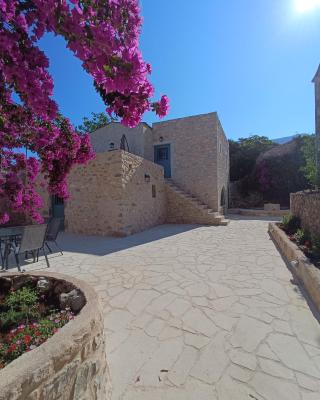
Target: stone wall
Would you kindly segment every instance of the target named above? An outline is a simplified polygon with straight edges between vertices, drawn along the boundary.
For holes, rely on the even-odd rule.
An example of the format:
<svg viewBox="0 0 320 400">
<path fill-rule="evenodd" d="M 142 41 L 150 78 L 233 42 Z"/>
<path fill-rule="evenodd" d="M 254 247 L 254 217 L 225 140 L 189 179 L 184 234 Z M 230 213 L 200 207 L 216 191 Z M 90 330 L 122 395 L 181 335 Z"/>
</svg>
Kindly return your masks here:
<svg viewBox="0 0 320 400">
<path fill-rule="evenodd" d="M 229 195 L 228 191 L 229 187 L 229 143 L 226 137 L 221 124 L 217 116 L 216 121 L 217 143 L 217 169 L 218 203 L 218 210 L 225 214 L 228 207 L 228 201 Z M 224 191 L 225 204 L 221 204 L 222 196 L 222 191 Z"/>
<path fill-rule="evenodd" d="M 154 157 L 153 152 L 153 145 L 152 130 L 146 123 L 142 123 L 134 128 L 128 128 L 117 122 L 113 122 L 95 131 L 90 135 L 93 148 L 98 153 L 105 152 L 110 150 L 110 144 L 114 143 L 114 149 L 120 149 L 120 142 L 123 135 L 125 135 L 129 146 L 129 152 L 144 158 L 153 162 Z"/>
<path fill-rule="evenodd" d="M 162 167 L 135 155 L 119 150 L 109 152 L 98 153 L 95 160 L 90 161 L 86 166 L 78 166 L 73 169 L 69 177 L 70 200 L 66 202 L 65 211 L 65 227 L 68 232 L 82 234 L 124 236 L 147 229 L 155 225 L 165 222 L 166 205 L 163 172 Z M 156 197 L 153 197 L 152 188 L 153 184 Z"/>
<path fill-rule="evenodd" d="M 151 162 L 126 152 L 122 152 L 122 196 L 120 206 L 123 226 L 122 231 L 127 235 L 147 229 L 165 222 L 167 209 L 164 176 L 163 168 Z M 149 176 L 150 181 L 146 182 Z"/>
<path fill-rule="evenodd" d="M 290 209 L 292 214 L 299 217 L 301 221 L 303 228 L 316 235 L 320 235 L 320 192 L 298 192 L 290 195 Z"/>
<path fill-rule="evenodd" d="M 111 400 L 111 383 L 106 358 L 105 347 L 104 326 L 101 308 L 97 294 L 86 284 L 76 279 L 57 274 L 32 273 L 32 275 L 52 277 L 65 280 L 72 283 L 84 293 L 87 303 L 76 317 L 38 348 L 24 354 L 0 371 L 0 400 L 107 400 Z"/>
<path fill-rule="evenodd" d="M 225 156 L 228 154 L 228 142 L 224 134 L 216 112 L 207 114 L 194 116 L 157 123 L 153 124 L 153 135 L 154 145 L 170 143 L 171 147 L 171 168 L 172 178 L 184 191 L 189 192 L 196 196 L 203 202 L 216 211 L 219 211 L 221 190 L 224 185 L 227 191 L 228 186 L 229 166 Z M 218 152 L 220 148 L 221 143 L 221 153 L 218 160 Z"/>
</svg>

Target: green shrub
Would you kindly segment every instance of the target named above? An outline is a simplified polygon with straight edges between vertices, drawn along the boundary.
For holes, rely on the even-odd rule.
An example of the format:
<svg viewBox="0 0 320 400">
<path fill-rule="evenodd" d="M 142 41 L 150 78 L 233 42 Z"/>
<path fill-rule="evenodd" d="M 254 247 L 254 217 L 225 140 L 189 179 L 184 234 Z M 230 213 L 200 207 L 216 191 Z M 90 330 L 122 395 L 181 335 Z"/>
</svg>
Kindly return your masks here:
<svg viewBox="0 0 320 400">
<path fill-rule="evenodd" d="M 309 239 L 309 235 L 308 232 L 301 228 L 299 228 L 294 235 L 294 238 L 299 245 L 304 245 L 306 241 L 310 240 Z"/>
<path fill-rule="evenodd" d="M 6 329 L 13 325 L 21 323 L 29 323 L 30 319 L 37 318 L 40 316 L 38 300 L 38 296 L 37 291 L 33 289 L 28 287 L 24 287 L 18 290 L 10 292 L 6 298 L 4 302 L 4 306 L 5 310 L 0 313 L 0 322 L 1 328 Z"/>
<path fill-rule="evenodd" d="M 283 216 L 282 223 L 283 226 L 285 231 L 288 233 L 292 234 L 296 233 L 299 228 L 300 228 L 301 224 L 300 218 L 295 216 L 291 214 Z"/>
<path fill-rule="evenodd" d="M 10 308 L 14 308 L 15 309 L 20 308 L 23 306 L 27 306 L 31 307 L 35 305 L 38 301 L 38 295 L 36 291 L 36 290 L 26 287 L 24 287 L 20 289 L 19 290 L 10 292 L 10 294 L 6 297 L 5 301 L 5 305 Z"/>
</svg>

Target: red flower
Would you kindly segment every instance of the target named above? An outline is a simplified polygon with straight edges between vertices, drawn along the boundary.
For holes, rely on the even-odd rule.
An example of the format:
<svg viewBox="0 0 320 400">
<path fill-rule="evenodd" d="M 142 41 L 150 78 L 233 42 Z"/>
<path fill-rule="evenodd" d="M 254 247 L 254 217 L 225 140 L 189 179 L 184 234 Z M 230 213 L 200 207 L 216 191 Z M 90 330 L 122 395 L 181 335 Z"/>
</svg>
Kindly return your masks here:
<svg viewBox="0 0 320 400">
<path fill-rule="evenodd" d="M 8 349 L 8 352 L 12 352 L 16 350 L 17 347 L 16 344 L 11 344 Z"/>
<path fill-rule="evenodd" d="M 42 334 L 38 331 L 35 331 L 34 334 L 35 336 L 39 336 Z"/>
<path fill-rule="evenodd" d="M 31 340 L 31 336 L 27 335 L 25 335 L 24 338 L 24 342 L 26 345 L 30 345 L 29 344 Z"/>
</svg>

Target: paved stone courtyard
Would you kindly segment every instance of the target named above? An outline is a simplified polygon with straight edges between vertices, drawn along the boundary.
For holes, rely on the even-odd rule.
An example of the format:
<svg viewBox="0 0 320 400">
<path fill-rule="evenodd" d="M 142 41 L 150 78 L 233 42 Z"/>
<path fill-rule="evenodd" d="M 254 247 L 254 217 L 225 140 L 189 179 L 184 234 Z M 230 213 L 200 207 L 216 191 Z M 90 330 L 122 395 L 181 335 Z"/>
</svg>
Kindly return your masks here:
<svg viewBox="0 0 320 400">
<path fill-rule="evenodd" d="M 65 251 L 64 257 L 54 253 L 50 258 L 52 270 L 76 276 L 92 284 L 101 296 L 104 306 L 107 341 L 107 353 L 113 384 L 113 400 L 283 400 L 320 400 L 320 326 L 298 287 L 291 282 L 292 276 L 267 233 L 267 222 L 263 220 L 235 219 L 226 227 L 161 226 L 125 239 L 102 238 L 61 235 L 60 242 Z M 44 262 L 29 267 L 42 268 Z"/>
</svg>

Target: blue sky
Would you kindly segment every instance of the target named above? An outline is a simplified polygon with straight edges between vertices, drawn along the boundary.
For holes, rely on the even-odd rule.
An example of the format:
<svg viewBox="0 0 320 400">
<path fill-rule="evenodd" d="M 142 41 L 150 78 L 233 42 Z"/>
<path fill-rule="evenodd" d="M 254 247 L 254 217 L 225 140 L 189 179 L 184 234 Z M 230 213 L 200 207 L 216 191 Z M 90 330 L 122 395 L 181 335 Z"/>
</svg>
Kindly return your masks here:
<svg viewBox="0 0 320 400">
<path fill-rule="evenodd" d="M 303 13 L 298 12 L 294 0 L 163 0 L 159 1 L 141 0 L 144 21 L 141 44 L 144 58 L 152 64 L 153 72 L 151 78 L 156 90 L 156 98 L 165 93 L 170 97 L 171 107 L 168 119 L 214 111 L 218 112 L 227 136 L 234 139 L 255 134 L 265 135 L 274 138 L 286 136 L 302 132 L 311 133 L 314 129 L 314 103 L 312 78 L 320 61 L 320 7 Z M 63 112 L 75 124 L 79 124 L 83 116 L 89 116 L 91 111 L 103 111 L 105 107 L 93 87 L 91 78 L 82 70 L 80 62 L 66 49 L 62 39 L 48 35 L 39 43 L 50 59 L 50 69 L 55 81 L 54 96 Z M 150 123 L 158 120 L 154 114 L 148 113 L 143 120 Z"/>
</svg>

